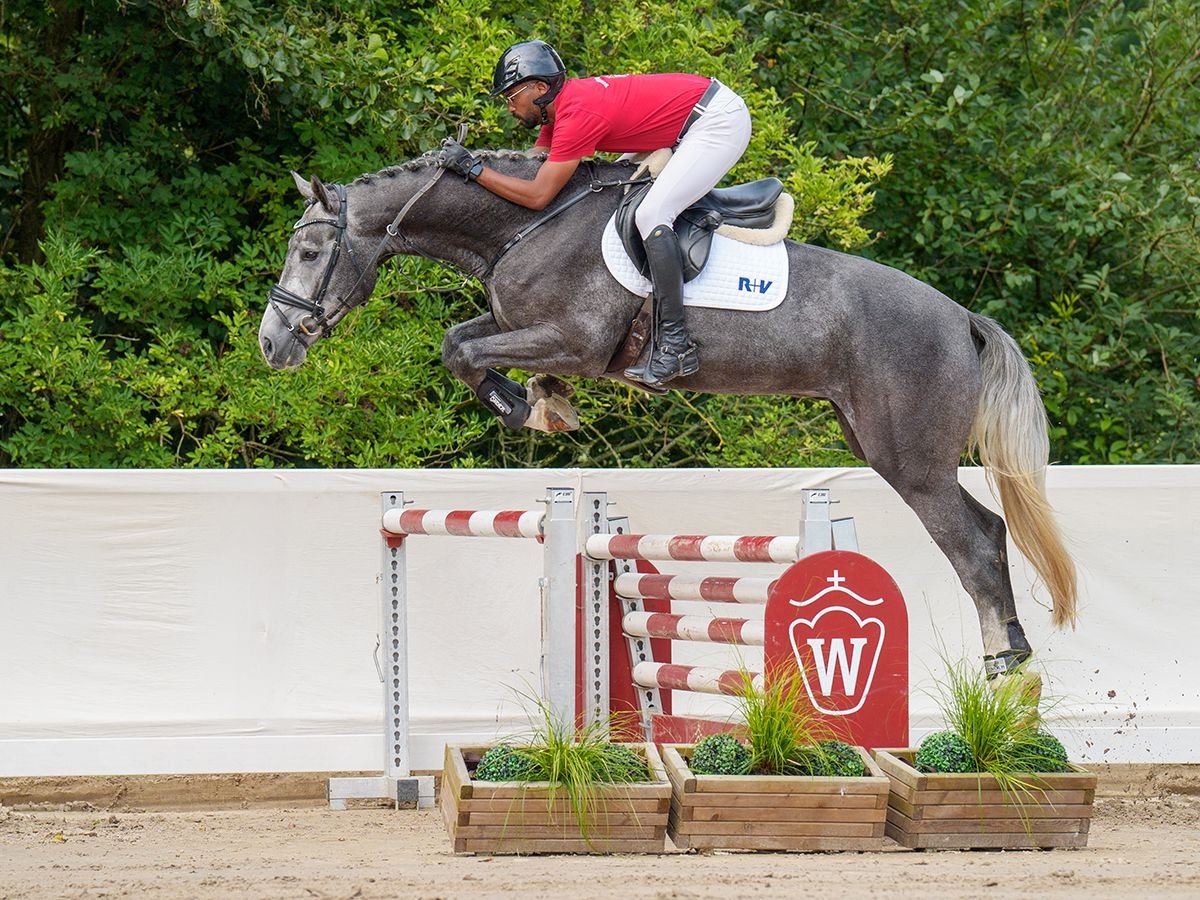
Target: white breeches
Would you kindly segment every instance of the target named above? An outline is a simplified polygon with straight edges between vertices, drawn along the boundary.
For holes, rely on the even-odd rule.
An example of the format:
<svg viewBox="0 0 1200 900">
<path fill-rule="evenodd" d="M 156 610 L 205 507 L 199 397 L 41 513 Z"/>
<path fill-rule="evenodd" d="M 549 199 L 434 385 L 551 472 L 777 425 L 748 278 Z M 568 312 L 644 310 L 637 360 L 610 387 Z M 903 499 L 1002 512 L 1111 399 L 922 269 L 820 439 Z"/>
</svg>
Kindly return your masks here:
<svg viewBox="0 0 1200 900">
<path fill-rule="evenodd" d="M 659 175 L 636 211 L 635 223 L 644 240 L 656 226 L 663 224 L 672 225 L 679 214 L 713 188 L 739 160 L 748 145 L 751 133 L 751 121 L 745 102 L 734 92 L 722 84 L 704 112 L 690 127 L 676 146 L 673 156 Z"/>
</svg>

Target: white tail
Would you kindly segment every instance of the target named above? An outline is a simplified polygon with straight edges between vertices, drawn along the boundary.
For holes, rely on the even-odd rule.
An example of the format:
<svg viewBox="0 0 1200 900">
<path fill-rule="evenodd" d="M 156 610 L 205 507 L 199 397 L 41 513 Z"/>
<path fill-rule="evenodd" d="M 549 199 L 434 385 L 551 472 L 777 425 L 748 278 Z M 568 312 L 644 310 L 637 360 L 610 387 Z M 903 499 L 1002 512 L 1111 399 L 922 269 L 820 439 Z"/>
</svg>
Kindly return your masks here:
<svg viewBox="0 0 1200 900">
<path fill-rule="evenodd" d="M 1045 409 L 1028 363 L 1014 340 L 992 319 L 971 313 L 971 329 L 981 343 L 982 392 L 970 440 L 1002 504 L 1009 529 L 1017 548 L 1028 558 L 1047 587 L 1052 599 L 1052 623 L 1058 627 L 1076 623 L 1077 585 L 1075 565 L 1067 551 L 1045 491 L 1045 472 L 1050 451 Z"/>
</svg>

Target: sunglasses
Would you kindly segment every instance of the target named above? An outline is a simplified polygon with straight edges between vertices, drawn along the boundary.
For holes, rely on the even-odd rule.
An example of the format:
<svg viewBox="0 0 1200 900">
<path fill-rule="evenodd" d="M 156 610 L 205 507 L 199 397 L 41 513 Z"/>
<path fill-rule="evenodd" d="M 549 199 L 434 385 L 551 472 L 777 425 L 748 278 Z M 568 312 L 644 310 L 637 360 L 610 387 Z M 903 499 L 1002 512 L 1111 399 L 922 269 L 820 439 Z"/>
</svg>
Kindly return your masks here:
<svg viewBox="0 0 1200 900">
<path fill-rule="evenodd" d="M 501 95 L 499 99 L 501 103 L 507 106 L 512 106 L 519 94 L 523 91 L 531 87 L 531 82 L 518 87 L 510 93 Z"/>
</svg>

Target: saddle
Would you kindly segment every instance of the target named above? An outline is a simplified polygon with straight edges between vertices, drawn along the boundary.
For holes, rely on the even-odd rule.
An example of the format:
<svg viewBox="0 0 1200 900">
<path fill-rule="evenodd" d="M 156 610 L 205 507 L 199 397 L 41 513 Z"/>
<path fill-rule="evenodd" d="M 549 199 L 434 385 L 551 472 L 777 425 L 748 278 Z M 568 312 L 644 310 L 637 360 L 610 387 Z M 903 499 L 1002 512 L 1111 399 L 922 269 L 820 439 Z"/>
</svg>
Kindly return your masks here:
<svg viewBox="0 0 1200 900">
<path fill-rule="evenodd" d="M 769 246 L 787 237 L 794 211 L 794 201 L 777 178 L 771 177 L 726 188 L 712 190 L 676 218 L 674 227 L 680 243 L 684 281 L 691 281 L 699 275 L 708 259 L 714 232 L 744 243 Z M 629 187 L 613 218 L 615 227 L 627 255 L 641 274 L 649 278 L 648 265 L 641 237 L 636 227 L 634 215 L 653 182 Z M 631 321 L 626 336 L 607 367 L 610 373 L 621 372 L 639 358 L 650 336 L 650 314 L 648 301 Z M 647 172 L 656 177 L 672 156 L 669 148 L 633 157 L 638 166 L 632 178 L 636 179 Z M 642 383 L 633 385 L 653 394 L 666 394 L 667 388 L 653 388 Z"/>
<path fill-rule="evenodd" d="M 784 194 L 782 181 L 771 177 L 726 188 L 713 189 L 676 218 L 674 227 L 679 240 L 685 281 L 690 281 L 699 275 L 708 259 L 714 232 L 720 229 L 722 234 L 751 243 L 774 243 L 784 237 L 790 224 L 794 204 L 790 195 Z M 632 187 L 622 200 L 615 217 L 615 225 L 627 254 L 641 274 L 648 277 L 649 270 L 641 238 L 635 223 L 635 212 L 653 183 L 649 182 Z"/>
</svg>

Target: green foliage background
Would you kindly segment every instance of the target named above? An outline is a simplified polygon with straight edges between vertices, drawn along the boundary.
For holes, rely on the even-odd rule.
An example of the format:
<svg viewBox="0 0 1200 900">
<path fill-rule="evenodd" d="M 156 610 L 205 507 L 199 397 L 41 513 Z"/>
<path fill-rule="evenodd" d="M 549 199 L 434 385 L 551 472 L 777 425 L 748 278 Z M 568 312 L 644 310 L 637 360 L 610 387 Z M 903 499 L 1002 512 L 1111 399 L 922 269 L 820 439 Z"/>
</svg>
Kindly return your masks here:
<svg viewBox="0 0 1200 900">
<path fill-rule="evenodd" d="M 413 286 L 453 283 L 453 274 L 421 260 L 384 274 L 374 298 L 294 372 L 270 372 L 256 350 L 256 326 L 300 205 L 288 169 L 343 181 L 419 154 L 468 121 L 471 146 L 527 146 L 532 139 L 484 94 L 495 57 L 511 41 L 537 35 L 556 43 L 573 73 L 685 70 L 718 76 L 746 96 L 756 124 L 753 141 L 734 178 L 781 174 L 798 201 L 795 237 L 863 253 L 912 273 L 1010 328 L 1034 362 L 1053 422 L 1054 458 L 1064 462 L 1191 462 L 1200 448 L 1197 214 L 1200 210 L 1200 12 L 1191 0 L 977 0 L 824 0 L 820 3 L 656 2 L 425 2 L 91 2 L 0 3 L 0 111 L 0 466 L 826 465 L 852 463 L 825 403 L 676 394 L 658 400 L 608 382 L 580 385 L 581 431 L 567 437 L 505 432 L 439 364 L 443 329 L 485 308 L 477 284 L 449 294 L 412 292 Z"/>
</svg>

